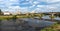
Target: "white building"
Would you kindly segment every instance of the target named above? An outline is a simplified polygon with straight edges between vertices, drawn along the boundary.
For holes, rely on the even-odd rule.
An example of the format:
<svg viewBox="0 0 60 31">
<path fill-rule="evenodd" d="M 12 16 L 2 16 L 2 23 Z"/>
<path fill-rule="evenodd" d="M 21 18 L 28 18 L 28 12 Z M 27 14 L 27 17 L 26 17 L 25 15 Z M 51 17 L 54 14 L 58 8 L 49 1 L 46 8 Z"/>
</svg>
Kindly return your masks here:
<svg viewBox="0 0 60 31">
<path fill-rule="evenodd" d="M 2 14 L 6 15 L 10 15 L 11 13 L 7 11 Z"/>
</svg>

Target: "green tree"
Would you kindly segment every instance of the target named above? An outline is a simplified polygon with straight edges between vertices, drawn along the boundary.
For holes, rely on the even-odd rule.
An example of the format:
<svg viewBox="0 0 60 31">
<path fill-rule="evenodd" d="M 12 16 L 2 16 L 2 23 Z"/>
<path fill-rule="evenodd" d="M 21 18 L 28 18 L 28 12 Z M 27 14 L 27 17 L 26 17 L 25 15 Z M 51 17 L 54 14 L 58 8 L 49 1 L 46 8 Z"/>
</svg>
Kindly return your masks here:
<svg viewBox="0 0 60 31">
<path fill-rule="evenodd" d="M 2 15 L 3 14 L 0 8 L 0 15 Z"/>
<path fill-rule="evenodd" d="M 16 23 L 17 16 L 18 15 L 14 15 L 12 18 L 14 22 L 15 21 Z"/>
<path fill-rule="evenodd" d="M 33 13 L 29 16 L 32 18 L 34 18 L 34 13 Z"/>
<path fill-rule="evenodd" d="M 38 15 L 41 20 L 44 15 L 41 13 Z"/>
</svg>

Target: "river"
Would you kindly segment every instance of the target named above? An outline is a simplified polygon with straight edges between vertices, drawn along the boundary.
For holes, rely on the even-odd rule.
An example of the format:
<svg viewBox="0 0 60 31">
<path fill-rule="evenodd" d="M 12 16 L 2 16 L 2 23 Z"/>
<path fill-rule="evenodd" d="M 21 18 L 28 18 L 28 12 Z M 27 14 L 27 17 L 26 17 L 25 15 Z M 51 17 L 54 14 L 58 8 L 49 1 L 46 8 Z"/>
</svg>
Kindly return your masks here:
<svg viewBox="0 0 60 31">
<path fill-rule="evenodd" d="M 0 31 L 37 31 L 35 30 L 39 31 L 38 30 L 43 28 L 44 27 L 50 26 L 54 24 L 55 22 L 48 21 L 35 19 L 31 18 L 21 18 L 19 19 L 18 19 L 14 21 L 11 19 L 12 20 L 7 20 L 1 21 L 0 27 Z M 15 21 L 16 21 L 16 22 L 15 23 Z M 37 29 L 36 30 L 36 28 L 37 28 Z"/>
</svg>

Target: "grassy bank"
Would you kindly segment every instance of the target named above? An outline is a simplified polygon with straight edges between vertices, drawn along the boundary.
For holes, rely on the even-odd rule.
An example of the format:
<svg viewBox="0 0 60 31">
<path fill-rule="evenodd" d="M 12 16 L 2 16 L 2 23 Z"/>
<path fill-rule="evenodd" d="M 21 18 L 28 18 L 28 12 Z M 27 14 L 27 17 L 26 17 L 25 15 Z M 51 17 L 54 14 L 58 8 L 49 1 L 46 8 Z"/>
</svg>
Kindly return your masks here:
<svg viewBox="0 0 60 31">
<path fill-rule="evenodd" d="M 15 15 L 12 15 L 8 16 L 0 16 L 0 20 L 2 20 L 13 19 L 11 18 L 15 16 Z M 21 16 L 16 16 L 16 18 L 33 18 L 35 16 L 28 16 L 25 15 Z"/>
<path fill-rule="evenodd" d="M 47 27 L 39 31 L 60 31 L 60 24 L 57 23 L 51 26 L 52 27 Z"/>
</svg>

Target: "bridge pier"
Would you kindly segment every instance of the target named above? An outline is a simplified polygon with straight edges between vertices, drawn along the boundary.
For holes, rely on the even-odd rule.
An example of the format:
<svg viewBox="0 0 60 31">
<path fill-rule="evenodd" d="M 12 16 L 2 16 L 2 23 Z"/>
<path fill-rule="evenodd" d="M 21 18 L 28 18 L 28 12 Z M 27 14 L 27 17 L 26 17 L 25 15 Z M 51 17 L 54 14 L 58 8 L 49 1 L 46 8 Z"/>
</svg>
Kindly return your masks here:
<svg viewBox="0 0 60 31">
<path fill-rule="evenodd" d="M 57 13 L 51 13 L 51 17 L 50 15 L 51 21 L 54 21 L 54 17 L 56 16 L 53 15 Z"/>
</svg>

